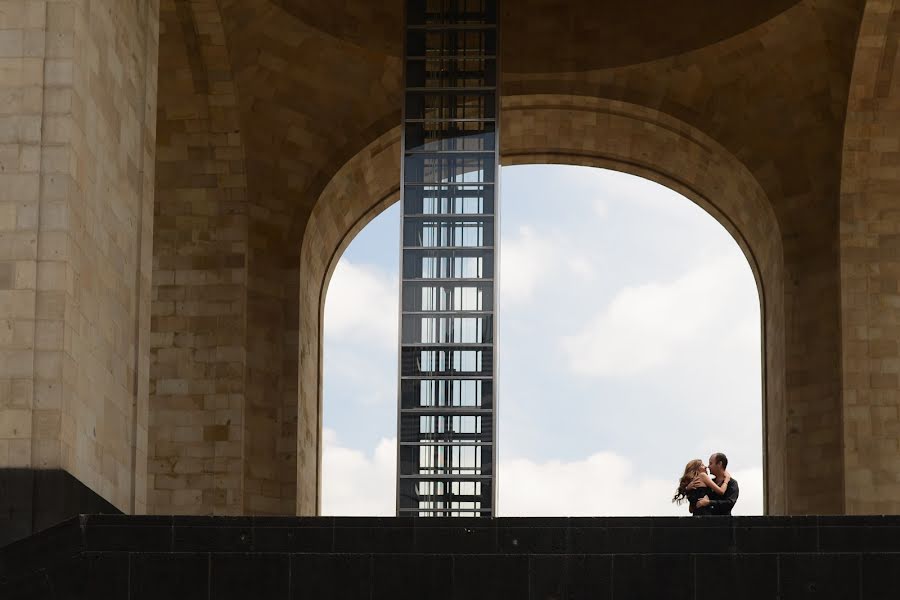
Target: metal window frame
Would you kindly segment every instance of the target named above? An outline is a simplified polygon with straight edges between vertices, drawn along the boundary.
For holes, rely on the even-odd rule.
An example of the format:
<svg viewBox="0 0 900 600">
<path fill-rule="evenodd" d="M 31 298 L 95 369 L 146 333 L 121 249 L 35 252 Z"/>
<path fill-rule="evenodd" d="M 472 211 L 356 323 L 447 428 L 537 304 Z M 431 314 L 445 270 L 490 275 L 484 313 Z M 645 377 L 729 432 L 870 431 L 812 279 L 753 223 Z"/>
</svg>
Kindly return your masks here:
<svg viewBox="0 0 900 600">
<path fill-rule="evenodd" d="M 459 2 L 441 2 L 441 10 L 447 14 L 426 15 L 426 1 L 408 0 L 404 4 L 403 74 L 404 104 L 402 108 L 400 262 L 398 322 L 397 485 L 396 511 L 398 515 L 433 516 L 495 516 L 497 499 L 498 349 L 498 315 L 500 132 L 500 69 L 497 51 L 490 54 L 486 36 L 474 53 L 468 46 L 473 31 L 489 31 L 498 49 L 500 45 L 499 0 L 483 0 L 483 13 L 458 14 Z M 433 343 L 404 343 L 404 317 L 445 319 L 491 317 L 491 339 L 485 343 L 455 343 L 439 340 Z M 426 472 L 402 473 L 403 448 L 429 445 L 470 447 L 479 455 L 478 448 L 490 448 L 490 472 L 484 475 L 485 464 L 480 458 L 473 473 L 452 473 L 452 467 L 443 472 Z M 434 405 L 403 407 L 404 382 L 450 381 L 480 381 L 489 391 L 479 390 L 479 397 L 489 394 L 490 404 L 474 406 Z M 491 292 L 490 306 L 480 305 L 479 311 L 447 310 L 404 310 L 405 290 L 420 287 L 424 283 L 448 288 L 471 286 Z M 420 260 L 419 256 L 426 253 L 453 261 L 462 251 L 473 251 L 482 264 L 491 259 L 493 271 L 486 273 L 483 265 L 477 277 L 411 277 L 405 277 L 406 259 Z M 410 236 L 419 246 L 405 246 L 408 220 L 412 229 L 428 222 L 448 223 L 480 220 L 483 225 L 480 246 L 425 245 L 421 231 Z M 420 350 L 441 350 L 450 355 L 457 350 L 485 350 L 481 360 L 492 360 L 490 366 L 479 363 L 478 372 L 404 370 L 404 356 Z M 476 135 L 492 136 L 483 145 L 493 150 L 459 150 L 465 129 L 447 126 L 460 136 L 433 139 L 414 137 L 425 145 L 414 149 L 407 147 L 407 137 L 421 132 L 408 126 L 423 123 L 482 123 L 492 123 L 493 130 Z M 451 421 L 458 416 L 481 417 L 482 431 L 489 430 L 489 435 L 447 432 L 433 434 L 417 432 L 415 438 L 405 439 L 402 425 L 405 416 L 418 418 L 422 416 L 444 417 Z M 477 487 L 481 495 L 455 496 L 447 490 L 441 497 L 431 495 L 418 499 L 418 506 L 401 506 L 404 483 L 411 481 L 432 481 L 489 484 Z M 478 212 L 438 212 L 431 214 L 422 212 L 406 214 L 407 189 L 435 187 L 434 196 L 442 209 L 456 210 L 456 194 L 473 199 L 482 209 Z M 428 62 L 437 59 L 442 61 L 476 61 L 482 70 L 470 71 L 471 64 L 460 64 L 464 69 L 436 79 L 442 83 L 463 82 L 460 86 L 429 86 Z M 407 44 L 413 31 L 420 38 L 441 40 L 440 48 L 424 48 L 424 56 L 409 56 Z M 411 65 L 426 62 L 422 86 L 409 87 L 407 79 Z M 493 97 L 492 107 L 483 102 L 479 113 L 472 115 L 464 98 Z M 466 161 L 479 165 L 480 181 L 467 181 Z M 424 118 L 409 119 L 407 102 L 422 102 L 418 108 Z M 446 179 L 430 182 L 429 161 L 440 168 Z M 495 86 L 465 85 L 466 81 L 494 82 Z M 416 6 L 423 12 L 411 21 L 409 11 Z M 408 171 L 415 162 L 417 181 L 406 181 L 412 174 Z M 447 40 L 462 40 L 464 48 L 446 44 Z M 417 192 L 417 200 L 420 204 L 425 196 Z M 434 151 L 433 146 L 450 149 Z M 485 239 L 493 242 L 485 247 Z"/>
</svg>

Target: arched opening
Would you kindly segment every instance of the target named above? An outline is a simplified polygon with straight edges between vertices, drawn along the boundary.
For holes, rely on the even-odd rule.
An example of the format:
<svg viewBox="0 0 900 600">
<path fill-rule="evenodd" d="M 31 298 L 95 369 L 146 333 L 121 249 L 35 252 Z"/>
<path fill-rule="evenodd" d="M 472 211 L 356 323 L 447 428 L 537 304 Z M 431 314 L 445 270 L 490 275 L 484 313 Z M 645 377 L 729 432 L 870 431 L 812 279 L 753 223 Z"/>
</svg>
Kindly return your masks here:
<svg viewBox="0 0 900 600">
<path fill-rule="evenodd" d="M 715 447 L 729 455 L 731 469 L 741 486 L 741 501 L 735 514 L 762 514 L 761 360 L 759 302 L 756 284 L 747 260 L 729 233 L 705 211 L 676 192 L 645 179 L 609 170 L 558 165 L 525 165 L 504 168 L 500 300 L 500 382 L 499 515 L 531 516 L 687 514 L 685 508 L 670 503 L 674 480 L 691 457 L 706 460 Z"/>
<path fill-rule="evenodd" d="M 137 475 L 136 508 L 147 495 L 150 512 L 212 511 L 316 514 L 319 490 L 320 303 L 336 249 L 373 214 L 373 208 L 396 191 L 399 168 L 396 130 L 403 98 L 401 51 L 402 3 L 361 3 L 348 21 L 344 3 L 300 10 L 265 0 L 227 1 L 208 11 L 184 2 L 161 11 L 160 69 L 180 75 L 159 80 L 156 198 L 168 204 L 154 218 L 154 261 L 164 237 L 196 246 L 191 252 L 165 250 L 167 261 L 191 268 L 193 280 L 168 285 L 174 268 L 154 262 L 152 290 L 200 295 L 201 279 L 232 275 L 234 324 L 220 325 L 217 343 L 226 349 L 210 365 L 234 381 L 228 416 L 216 397 L 199 407 L 182 400 L 179 386 L 155 387 L 172 372 L 194 366 L 179 357 L 187 349 L 205 355 L 210 318 L 189 324 L 197 345 L 176 346 L 174 336 L 186 328 L 172 320 L 163 331 L 152 325 L 151 346 L 164 351 L 150 379 L 148 441 L 147 491 Z M 860 13 L 808 3 L 768 8 L 748 19 L 712 16 L 713 28 L 678 28 L 676 48 L 638 43 L 631 51 L 666 50 L 642 58 L 622 48 L 598 56 L 589 35 L 561 36 L 563 21 L 535 30 L 525 11 L 513 11 L 503 26 L 503 162 L 563 162 L 605 166 L 667 181 L 695 201 L 719 204 L 719 216 L 752 255 L 764 302 L 767 481 L 772 515 L 863 511 L 846 496 L 880 483 L 856 448 L 864 446 L 870 458 L 883 450 L 877 397 L 892 379 L 875 373 L 882 358 L 855 360 L 870 350 L 867 335 L 854 321 L 867 300 L 860 294 L 841 295 L 841 285 L 857 285 L 865 273 L 849 263 L 866 258 L 858 235 L 835 242 L 852 198 L 838 209 L 838 185 L 857 200 L 858 147 L 852 126 L 868 127 L 853 99 L 872 90 L 853 85 L 844 136 L 844 110 L 851 71 L 868 73 L 880 54 L 870 35 L 856 46 Z M 633 42 L 646 33 L 639 10 L 608 20 L 608 7 L 566 6 L 589 29 L 615 30 Z M 217 458 L 213 477 L 200 461 L 180 461 L 179 452 L 191 443 Z M 200 440 L 169 442 L 172 424 L 189 417 Z M 192 386 L 209 386 L 208 375 L 194 371 L 186 375 Z M 776 81 L 752 75 L 769 72 L 787 73 Z M 846 150 L 842 178 L 838 148 L 843 138 Z M 191 481 L 177 492 L 168 477 Z M 695 43 L 713 29 L 724 37 Z M 222 296 L 203 297 L 217 311 Z M 334 78 L 352 64 L 355 76 Z M 298 50 L 320 60 L 296 60 Z M 302 47 L 280 41 L 303 38 Z M 214 424 L 200 423 L 216 411 Z"/>
<path fill-rule="evenodd" d="M 683 196 L 649 180 L 609 170 L 559 165 L 526 165 L 503 169 L 500 281 L 500 341 L 499 496 L 499 516 L 646 515 L 687 514 L 685 507 L 671 504 L 673 482 L 688 459 L 727 449 L 731 470 L 741 485 L 741 501 L 734 514 L 762 514 L 761 360 L 759 302 L 755 278 L 741 250 L 717 221 Z M 328 291 L 325 313 L 323 514 L 393 514 L 396 440 L 396 328 L 399 211 L 394 206 L 371 221 L 342 255 Z"/>
<path fill-rule="evenodd" d="M 591 98 L 534 96 L 504 99 L 503 164 L 558 163 L 609 168 L 656 181 L 694 201 L 722 224 L 743 250 L 758 284 L 763 328 L 763 456 L 765 512 L 776 515 L 786 511 L 785 463 L 784 368 L 783 256 L 777 222 L 762 189 L 739 161 L 709 138 L 674 118 L 637 106 Z M 322 321 L 325 292 L 341 253 L 367 222 L 395 201 L 399 168 L 398 136 L 396 130 L 380 138 L 348 163 L 331 181 L 314 209 L 303 245 L 301 273 L 301 337 L 301 408 L 298 475 L 301 493 L 298 509 L 301 514 L 313 514 L 320 510 Z M 312 248 L 333 248 L 332 252 L 312 252 Z"/>
</svg>

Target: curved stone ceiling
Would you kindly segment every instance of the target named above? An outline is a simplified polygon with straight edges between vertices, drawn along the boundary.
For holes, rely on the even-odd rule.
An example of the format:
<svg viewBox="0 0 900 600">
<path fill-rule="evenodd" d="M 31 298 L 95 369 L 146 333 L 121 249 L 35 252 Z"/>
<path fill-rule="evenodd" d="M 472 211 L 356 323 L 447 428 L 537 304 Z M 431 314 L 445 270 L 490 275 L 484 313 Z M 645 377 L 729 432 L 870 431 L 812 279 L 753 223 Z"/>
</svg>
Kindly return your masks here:
<svg viewBox="0 0 900 600">
<path fill-rule="evenodd" d="M 658 0 L 580 0 L 506 0 L 503 4 L 503 70 L 509 72 L 552 72 L 588 70 L 629 65 L 679 54 L 715 43 L 757 26 L 797 4 L 799 0 L 698 0 L 688 2 L 662 2 Z M 391 55 L 399 55 L 401 50 L 402 0 L 270 0 L 309 24 L 329 34 L 371 50 Z"/>
</svg>

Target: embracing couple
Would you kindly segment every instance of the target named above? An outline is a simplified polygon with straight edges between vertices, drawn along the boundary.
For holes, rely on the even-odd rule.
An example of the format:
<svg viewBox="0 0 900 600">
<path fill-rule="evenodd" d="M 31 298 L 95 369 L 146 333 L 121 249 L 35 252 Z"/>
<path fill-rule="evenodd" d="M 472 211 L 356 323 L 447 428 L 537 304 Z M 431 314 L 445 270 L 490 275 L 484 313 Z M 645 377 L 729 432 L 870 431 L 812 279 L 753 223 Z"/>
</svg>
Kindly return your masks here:
<svg viewBox="0 0 900 600">
<path fill-rule="evenodd" d="M 694 516 L 717 515 L 730 515 L 739 495 L 739 489 L 738 482 L 732 478 L 727 470 L 728 460 L 724 453 L 715 453 L 709 457 L 709 465 L 704 465 L 701 459 L 692 460 L 686 465 L 684 473 L 680 480 L 673 502 L 680 503 L 686 500 L 689 502 L 689 510 Z"/>
</svg>

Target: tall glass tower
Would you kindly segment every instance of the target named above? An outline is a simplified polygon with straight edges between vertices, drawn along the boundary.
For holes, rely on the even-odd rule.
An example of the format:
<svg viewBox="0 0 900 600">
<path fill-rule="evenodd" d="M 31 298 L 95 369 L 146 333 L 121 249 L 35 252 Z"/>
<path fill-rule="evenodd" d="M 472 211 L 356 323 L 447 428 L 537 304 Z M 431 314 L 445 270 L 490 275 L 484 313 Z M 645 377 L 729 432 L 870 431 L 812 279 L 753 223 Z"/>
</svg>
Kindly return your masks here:
<svg viewBox="0 0 900 600">
<path fill-rule="evenodd" d="M 496 491 L 496 357 L 497 179 L 499 171 L 498 116 L 498 0 L 406 0 L 405 87 L 403 155 L 399 414 L 398 423 L 398 514 L 422 516 L 490 516 L 494 514 Z"/>
</svg>

